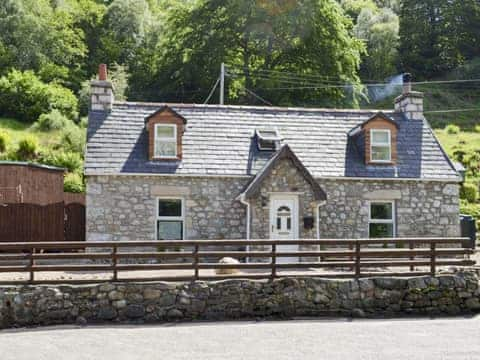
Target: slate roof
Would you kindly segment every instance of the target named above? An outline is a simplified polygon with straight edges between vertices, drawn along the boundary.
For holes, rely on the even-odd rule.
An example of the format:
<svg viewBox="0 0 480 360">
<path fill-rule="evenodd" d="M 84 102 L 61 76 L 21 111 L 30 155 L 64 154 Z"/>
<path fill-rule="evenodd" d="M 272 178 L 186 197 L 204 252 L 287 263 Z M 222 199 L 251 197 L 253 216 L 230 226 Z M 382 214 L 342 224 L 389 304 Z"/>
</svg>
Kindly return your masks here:
<svg viewBox="0 0 480 360">
<path fill-rule="evenodd" d="M 178 104 L 168 104 L 172 109 L 187 120 L 186 129 L 183 138 L 183 160 L 178 162 L 149 161 L 147 157 L 147 135 L 144 119 L 166 105 L 158 103 L 124 103 L 114 103 L 112 111 L 107 115 L 101 112 L 91 112 L 89 117 L 88 136 L 85 167 L 85 174 L 113 174 L 124 173 L 243 176 L 253 176 L 271 157 L 273 152 L 259 152 L 253 140 L 256 127 L 276 127 L 286 143 L 314 177 L 356 177 L 428 179 L 457 181 L 459 177 L 452 164 L 441 148 L 427 122 L 422 120 L 407 120 L 402 114 L 384 111 L 385 115 L 393 119 L 399 126 L 397 140 L 398 160 L 396 166 L 368 166 L 364 164 L 363 154 L 349 134 L 352 129 L 371 118 L 378 111 L 264 107 Z"/>
</svg>

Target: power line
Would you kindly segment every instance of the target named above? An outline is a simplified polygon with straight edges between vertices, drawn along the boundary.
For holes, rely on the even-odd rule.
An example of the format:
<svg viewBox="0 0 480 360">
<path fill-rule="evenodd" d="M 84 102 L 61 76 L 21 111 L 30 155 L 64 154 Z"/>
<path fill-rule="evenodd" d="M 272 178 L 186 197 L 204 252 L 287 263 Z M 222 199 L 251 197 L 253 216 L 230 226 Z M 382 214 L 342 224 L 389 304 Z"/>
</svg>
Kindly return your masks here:
<svg viewBox="0 0 480 360">
<path fill-rule="evenodd" d="M 216 81 L 210 92 L 208 96 L 204 102 L 203 104 L 207 104 L 210 99 L 212 96 L 215 90 L 219 83 L 220 79 L 220 76 Z"/>
<path fill-rule="evenodd" d="M 257 78 L 265 80 L 274 80 L 282 83 L 295 85 L 300 84 L 304 84 L 303 86 L 293 87 L 288 87 L 262 88 L 265 90 L 283 90 L 306 89 L 333 88 L 351 88 L 352 86 L 359 85 L 367 87 L 403 86 L 403 84 L 398 84 L 387 82 L 382 82 L 362 84 L 354 84 L 356 83 L 348 84 L 344 83 L 340 84 L 337 81 L 334 85 L 327 82 L 333 82 L 328 80 L 322 80 L 322 82 L 314 82 L 314 78 L 305 77 L 301 74 L 294 74 L 290 72 L 286 72 L 270 70 L 255 70 L 251 73 Z M 457 79 L 453 80 L 441 80 L 423 81 L 411 82 L 412 85 L 450 84 L 467 83 L 471 83 L 480 82 L 480 79 Z M 229 70 L 230 75 L 235 76 L 240 76 L 245 75 L 241 72 L 235 70 L 231 71 Z M 279 74 L 275 76 L 267 74 L 255 74 L 258 72 L 274 73 Z"/>
<path fill-rule="evenodd" d="M 240 84 L 240 88 L 241 87 L 250 94 L 264 103 L 268 105 L 273 106 L 273 104 L 268 101 L 252 91 L 253 90 L 250 90 L 244 86 Z M 230 76 L 232 75 L 226 72 L 225 74 L 226 76 Z"/>
<path fill-rule="evenodd" d="M 440 110 L 436 110 L 424 111 L 424 113 L 444 113 L 461 112 L 476 111 L 480 111 L 480 108 L 467 108 L 465 109 L 452 109 Z"/>
</svg>

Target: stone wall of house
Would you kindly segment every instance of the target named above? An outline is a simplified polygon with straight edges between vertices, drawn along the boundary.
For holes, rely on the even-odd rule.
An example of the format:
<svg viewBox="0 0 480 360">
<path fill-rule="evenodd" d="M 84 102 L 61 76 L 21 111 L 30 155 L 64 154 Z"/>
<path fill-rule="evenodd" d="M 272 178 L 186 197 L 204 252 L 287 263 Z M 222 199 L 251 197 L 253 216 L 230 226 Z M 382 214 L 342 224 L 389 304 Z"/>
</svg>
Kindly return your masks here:
<svg viewBox="0 0 480 360">
<path fill-rule="evenodd" d="M 397 236 L 459 236 L 459 185 L 455 183 L 404 181 L 393 182 L 387 181 L 318 180 L 319 183 L 327 194 L 327 202 L 319 207 L 320 215 L 320 238 L 363 238 L 368 237 L 369 201 L 395 200 Z"/>
<path fill-rule="evenodd" d="M 250 201 L 251 205 L 251 239 L 265 239 L 270 237 L 270 194 L 277 192 L 289 192 L 298 193 L 299 221 L 299 234 L 300 238 L 316 238 L 315 227 L 306 230 L 303 225 L 303 217 L 315 217 L 316 211 L 316 202 L 310 185 L 305 179 L 298 169 L 294 167 L 290 159 L 283 159 L 265 178 L 260 188 L 259 193 L 255 199 Z"/>
<path fill-rule="evenodd" d="M 258 197 L 251 201 L 251 239 L 269 238 L 269 195 L 273 192 L 299 192 L 299 229 L 301 238 L 316 238 L 318 225 L 320 238 L 368 238 L 369 202 L 376 200 L 394 200 L 396 209 L 396 236 L 459 236 L 459 186 L 455 183 L 404 181 L 327 180 L 321 179 L 317 181 L 327 194 L 327 201 L 318 208 L 320 220 L 317 225 L 317 206 L 309 185 L 295 168 L 289 165 L 286 161 L 280 163 L 264 181 Z M 155 234 L 156 196 L 178 196 L 184 198 L 186 239 L 241 239 L 246 237 L 246 207 L 235 199 L 250 179 L 243 178 L 135 176 L 87 176 L 87 239 L 91 241 L 100 240 L 154 240 Z M 314 216 L 314 229 L 304 230 L 303 220 L 305 216 Z"/>
<path fill-rule="evenodd" d="M 474 273 L 466 272 L 433 277 L 393 278 L 370 278 L 355 280 L 330 280 L 318 278 L 283 278 L 272 281 L 230 280 L 211 282 L 165 283 L 111 283 L 75 286 L 69 285 L 47 286 L 18 286 L 0 287 L 0 328 L 24 326 L 77 323 L 81 324 L 110 321 L 115 322 L 150 322 L 201 319 L 231 319 L 261 317 L 328 316 L 354 316 L 358 317 L 395 316 L 408 314 L 435 315 L 445 314 L 452 315 L 480 311 L 478 278 Z"/>
<path fill-rule="evenodd" d="M 195 177 L 128 176 L 88 176 L 87 181 L 86 214 L 87 241 L 138 240 L 154 240 L 156 231 L 156 197 L 180 197 L 184 199 L 185 213 L 185 234 L 187 239 L 244 239 L 246 228 L 245 222 L 246 214 L 245 206 L 234 199 L 240 193 L 248 179 L 243 178 Z"/>
<path fill-rule="evenodd" d="M 369 208 L 370 201 L 395 201 L 396 234 L 401 237 L 410 236 L 458 236 L 460 231 L 459 226 L 459 185 L 455 183 L 404 181 L 382 181 L 341 179 L 335 180 L 320 179 L 316 180 L 327 194 L 327 201 L 319 206 L 319 232 L 320 238 L 368 238 Z M 276 192 L 295 192 L 299 194 L 299 211 L 300 229 L 299 233 L 301 238 L 316 238 L 317 205 L 310 187 L 298 170 L 290 164 L 290 160 L 282 160 L 264 180 L 259 192 L 259 196 L 251 202 L 252 206 L 252 212 L 251 239 L 269 238 L 269 213 L 270 209 L 269 194 Z M 313 216 L 315 220 L 315 227 L 308 230 L 304 229 L 302 220 L 304 216 Z"/>
</svg>

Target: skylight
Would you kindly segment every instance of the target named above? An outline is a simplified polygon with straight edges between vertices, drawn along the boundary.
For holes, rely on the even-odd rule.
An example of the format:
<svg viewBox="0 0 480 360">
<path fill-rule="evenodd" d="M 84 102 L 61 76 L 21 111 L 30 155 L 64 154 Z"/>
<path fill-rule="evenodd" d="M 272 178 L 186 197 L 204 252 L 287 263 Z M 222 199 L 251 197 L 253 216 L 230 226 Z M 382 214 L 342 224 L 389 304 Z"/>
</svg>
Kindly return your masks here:
<svg viewBox="0 0 480 360">
<path fill-rule="evenodd" d="M 279 144 L 282 139 L 279 134 L 277 128 L 266 128 L 262 129 L 256 129 L 256 133 L 257 143 L 258 149 L 262 151 L 274 151 L 278 149 Z"/>
</svg>

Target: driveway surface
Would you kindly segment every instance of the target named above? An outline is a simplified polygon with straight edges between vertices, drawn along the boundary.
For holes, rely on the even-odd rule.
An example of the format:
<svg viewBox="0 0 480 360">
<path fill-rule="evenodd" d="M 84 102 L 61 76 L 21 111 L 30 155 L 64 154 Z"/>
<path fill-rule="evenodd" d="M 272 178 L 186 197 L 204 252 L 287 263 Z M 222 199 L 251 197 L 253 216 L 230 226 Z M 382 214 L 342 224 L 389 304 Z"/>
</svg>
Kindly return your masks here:
<svg viewBox="0 0 480 360">
<path fill-rule="evenodd" d="M 187 323 L 182 324 L 115 326 L 59 327 L 0 331 L 0 360 L 84 359 L 187 359 L 191 360 L 282 359 L 348 360 L 355 359 L 426 359 L 430 360 L 455 359 L 480 359 L 480 343 L 478 336 L 480 317 L 466 318 L 380 320 L 351 320 L 346 319 L 249 322 Z"/>
</svg>

